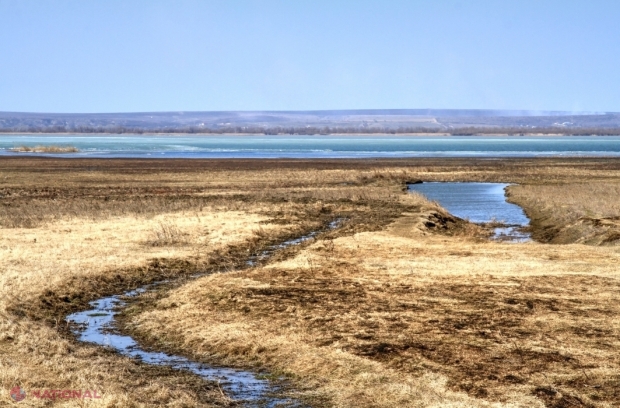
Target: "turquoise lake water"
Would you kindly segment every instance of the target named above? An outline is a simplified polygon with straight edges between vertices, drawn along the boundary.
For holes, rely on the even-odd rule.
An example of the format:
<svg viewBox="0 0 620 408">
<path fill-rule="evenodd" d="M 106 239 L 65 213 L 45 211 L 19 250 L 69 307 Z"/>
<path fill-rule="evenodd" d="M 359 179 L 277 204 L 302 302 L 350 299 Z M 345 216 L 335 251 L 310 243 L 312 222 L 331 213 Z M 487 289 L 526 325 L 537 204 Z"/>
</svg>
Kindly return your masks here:
<svg viewBox="0 0 620 408">
<path fill-rule="evenodd" d="M 267 136 L 262 135 L 248 136 L 232 136 L 110 135 L 102 136 L 80 135 L 8 135 L 0 135 L 0 155 L 34 155 L 29 153 L 16 153 L 9 150 L 18 146 L 55 145 L 77 147 L 81 152 L 61 155 L 65 157 L 91 157 L 198 158 L 371 158 L 404 157 L 494 157 L 579 156 L 620 156 L 620 137 L 593 136 L 575 137 L 488 137 L 456 136 L 434 137 L 380 136 Z"/>
</svg>

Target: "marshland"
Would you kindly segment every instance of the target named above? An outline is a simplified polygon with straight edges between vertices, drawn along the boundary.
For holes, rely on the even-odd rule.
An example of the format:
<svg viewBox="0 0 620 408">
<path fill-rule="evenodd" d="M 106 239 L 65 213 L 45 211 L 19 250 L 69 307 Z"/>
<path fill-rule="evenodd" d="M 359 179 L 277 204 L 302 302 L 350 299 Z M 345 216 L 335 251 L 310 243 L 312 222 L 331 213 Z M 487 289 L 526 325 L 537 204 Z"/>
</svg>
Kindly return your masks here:
<svg viewBox="0 0 620 408">
<path fill-rule="evenodd" d="M 279 396 L 305 406 L 380 407 L 406 406 L 503 407 L 611 407 L 620 405 L 620 319 L 618 266 L 620 259 L 620 160 L 613 158 L 294 160 L 115 160 L 5 157 L 0 163 L 0 382 L 3 388 L 97 390 L 103 398 L 91 401 L 67 399 L 23 401 L 26 406 L 241 406 L 219 384 L 183 370 L 151 365 L 97 345 L 81 342 L 67 315 L 89 309 L 89 302 L 164 280 L 168 282 L 130 299 L 118 314 L 115 330 L 136 340 L 142 349 L 178 355 L 202 364 L 243 369 L 280 383 Z M 467 181 L 508 183 L 507 200 L 522 207 L 529 220 L 530 243 L 499 242 L 491 239 L 493 225 L 476 224 L 452 215 L 438 203 L 407 190 L 408 182 Z M 257 256 L 280 243 L 315 232 L 312 239 L 276 250 L 263 259 Z M 0 395 L 2 405 L 14 403 L 8 393 Z M 336 229 L 326 226 L 339 219 Z"/>
</svg>

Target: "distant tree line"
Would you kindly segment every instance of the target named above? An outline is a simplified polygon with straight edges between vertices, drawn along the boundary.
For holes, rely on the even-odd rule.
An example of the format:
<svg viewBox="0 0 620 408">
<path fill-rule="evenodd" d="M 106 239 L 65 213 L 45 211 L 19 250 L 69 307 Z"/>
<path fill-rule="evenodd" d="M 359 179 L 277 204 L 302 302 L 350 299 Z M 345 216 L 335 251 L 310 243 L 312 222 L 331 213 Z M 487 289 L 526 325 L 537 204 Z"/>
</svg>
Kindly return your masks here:
<svg viewBox="0 0 620 408">
<path fill-rule="evenodd" d="M 238 126 L 211 128 L 194 126 L 178 127 L 155 127 L 99 126 L 71 126 L 53 125 L 51 126 L 30 126 L 0 127 L 0 133 L 73 133 L 102 134 L 106 133 L 117 134 L 168 134 L 172 133 L 189 134 L 251 134 L 274 135 L 319 135 L 342 134 L 390 134 L 394 135 L 411 134 L 444 134 L 464 136 L 505 134 L 518 136 L 546 134 L 575 136 L 584 135 L 620 136 L 620 127 L 540 127 L 536 128 L 514 127 L 465 127 L 443 128 L 408 127 L 391 128 L 387 127 L 286 127 L 279 126 L 271 127 L 250 126 L 246 127 Z"/>
</svg>

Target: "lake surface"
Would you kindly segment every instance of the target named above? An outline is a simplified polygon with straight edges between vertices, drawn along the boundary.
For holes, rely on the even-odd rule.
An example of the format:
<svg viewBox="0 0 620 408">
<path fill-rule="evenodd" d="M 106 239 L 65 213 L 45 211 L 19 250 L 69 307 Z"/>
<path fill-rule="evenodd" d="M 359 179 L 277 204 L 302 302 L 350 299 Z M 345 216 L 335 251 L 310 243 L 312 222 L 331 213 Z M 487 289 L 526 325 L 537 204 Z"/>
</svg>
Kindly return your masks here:
<svg viewBox="0 0 620 408">
<path fill-rule="evenodd" d="M 28 155 L 53 156 L 49 154 L 14 153 L 9 150 L 14 147 L 44 145 L 76 146 L 81 152 L 61 155 L 65 157 L 95 157 L 108 158 L 112 157 L 161 158 L 379 158 L 402 157 L 523 157 L 582 156 L 620 156 L 620 137 L 595 136 L 573 137 L 531 137 L 447 136 L 443 137 L 381 136 L 271 136 L 257 135 L 253 136 L 115 135 L 98 136 L 86 135 L 0 135 L 0 155 Z"/>
<path fill-rule="evenodd" d="M 509 184 L 499 183 L 453 182 L 429 182 L 427 183 L 409 185 L 408 189 L 422 194 L 432 201 L 436 201 L 453 215 L 474 223 L 501 222 L 505 226 L 496 228 L 494 238 L 516 242 L 523 242 L 529 240 L 529 234 L 520 230 L 529 224 L 529 220 L 520 206 L 506 202 L 505 189 Z"/>
</svg>

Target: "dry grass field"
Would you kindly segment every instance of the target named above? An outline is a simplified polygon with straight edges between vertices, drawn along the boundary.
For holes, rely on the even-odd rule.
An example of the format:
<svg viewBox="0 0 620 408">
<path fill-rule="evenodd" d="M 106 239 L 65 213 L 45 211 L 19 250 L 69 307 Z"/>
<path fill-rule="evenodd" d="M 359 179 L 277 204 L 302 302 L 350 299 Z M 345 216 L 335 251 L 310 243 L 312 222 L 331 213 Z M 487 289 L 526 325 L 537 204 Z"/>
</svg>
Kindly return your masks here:
<svg viewBox="0 0 620 408">
<path fill-rule="evenodd" d="M 141 297 L 125 311 L 122 330 L 134 334 L 144 345 L 189 356 L 201 361 L 262 368 L 290 379 L 302 399 L 315 406 L 416 406 L 611 407 L 620 405 L 620 319 L 618 268 L 620 257 L 617 193 L 620 180 L 620 161 L 607 159 L 517 160 L 218 161 L 74 160 L 18 158 L 0 161 L 0 389 L 0 406 L 13 404 L 7 390 L 18 384 L 24 389 L 99 389 L 102 400 L 24 400 L 20 406 L 226 406 L 232 404 L 217 387 L 190 374 L 149 366 L 74 340 L 63 321 L 66 314 L 85 308 L 88 301 L 167 277 L 186 282 Z M 489 242 L 484 229 L 453 218 L 434 203 L 403 191 L 405 181 L 495 181 L 520 183 L 509 188 L 510 200 L 523 206 L 532 219 L 532 234 L 539 241 L 523 244 Z M 316 240 L 280 252 L 269 263 L 242 269 L 248 256 L 268 245 L 318 229 L 337 217 L 347 219 L 339 229 L 319 235 Z M 196 271 L 226 272 L 186 281 L 182 278 Z"/>
<path fill-rule="evenodd" d="M 3 229 L 0 238 L 0 366 L 0 381 L 5 389 L 10 389 L 12 384 L 18 384 L 25 389 L 95 389 L 105 392 L 101 403 L 105 406 L 131 406 L 143 403 L 189 406 L 201 401 L 207 403 L 221 401 L 219 390 L 203 385 L 206 395 L 190 389 L 173 373 L 158 374 L 145 372 L 144 368 L 125 358 L 101 352 L 95 348 L 78 345 L 57 329 L 65 325 L 57 310 L 72 310 L 102 291 L 110 291 L 124 283 L 131 286 L 142 280 L 152 279 L 158 274 L 149 272 L 147 268 L 153 259 L 201 259 L 221 247 L 246 241 L 259 228 L 269 232 L 282 227 L 260 224 L 266 218 L 247 211 L 201 209 L 191 211 L 159 214 L 151 217 L 118 216 L 94 220 L 77 217 L 59 220 L 35 227 Z M 9 402 L 8 392 L 3 392 L 0 401 Z M 197 379 L 189 377 L 186 381 L 195 386 Z M 59 401 L 61 405 L 72 406 L 70 402 Z"/>
</svg>

